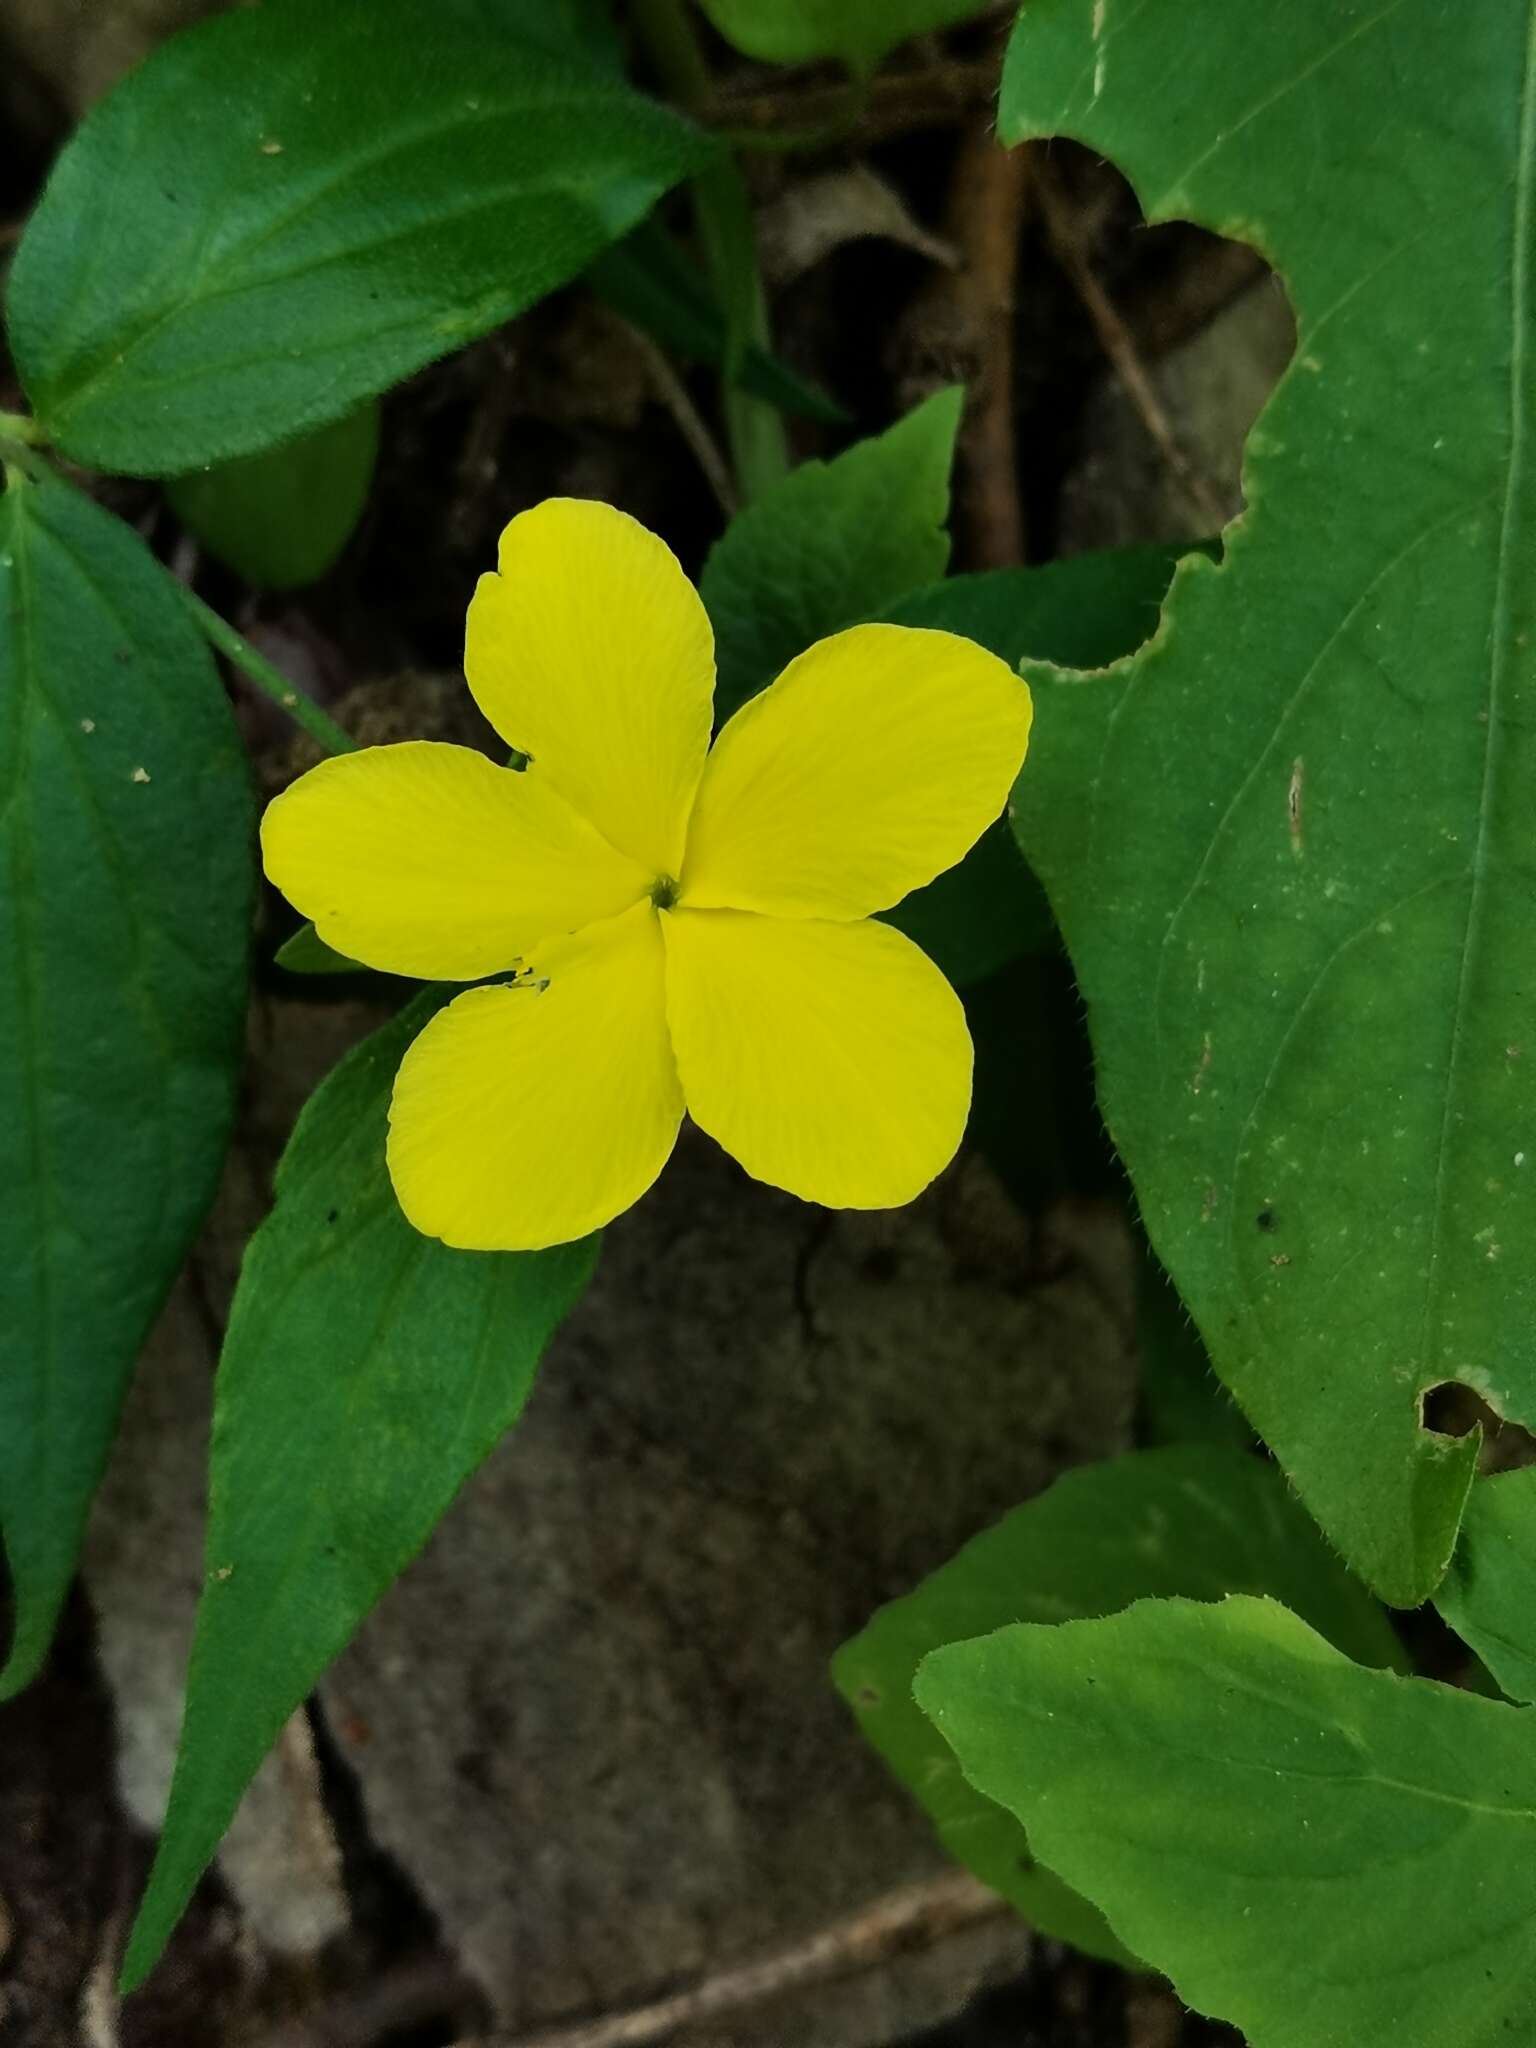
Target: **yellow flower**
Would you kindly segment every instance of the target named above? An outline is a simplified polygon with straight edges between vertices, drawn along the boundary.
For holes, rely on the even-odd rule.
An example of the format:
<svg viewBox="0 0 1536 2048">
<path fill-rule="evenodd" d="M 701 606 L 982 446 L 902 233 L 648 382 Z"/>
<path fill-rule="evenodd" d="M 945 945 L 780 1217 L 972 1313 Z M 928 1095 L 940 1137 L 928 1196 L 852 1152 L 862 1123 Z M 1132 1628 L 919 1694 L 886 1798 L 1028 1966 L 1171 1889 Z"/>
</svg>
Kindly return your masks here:
<svg viewBox="0 0 1536 2048">
<path fill-rule="evenodd" d="M 1028 689 L 1001 660 L 951 633 L 864 624 L 817 643 L 729 721 L 710 750 L 714 639 L 703 605 L 664 543 L 624 514 L 597 502 L 550 500 L 512 521 L 469 609 L 465 669 L 479 709 L 530 765 L 520 773 L 456 745 L 410 741 L 326 760 L 268 807 L 261 834 L 267 874 L 336 951 L 378 970 L 461 983 L 517 974 L 459 995 L 409 1048 L 393 1087 L 387 1164 L 404 1213 L 421 1232 L 467 1249 L 535 1249 L 581 1237 L 630 1206 L 661 1172 L 686 1111 L 755 1177 L 829 1207 L 880 1208 L 906 1203 L 953 1157 L 969 1110 L 972 1052 L 961 1005 L 938 970 L 906 937 L 870 918 L 960 859 L 1002 807 L 1025 753 L 1031 713 Z"/>
</svg>

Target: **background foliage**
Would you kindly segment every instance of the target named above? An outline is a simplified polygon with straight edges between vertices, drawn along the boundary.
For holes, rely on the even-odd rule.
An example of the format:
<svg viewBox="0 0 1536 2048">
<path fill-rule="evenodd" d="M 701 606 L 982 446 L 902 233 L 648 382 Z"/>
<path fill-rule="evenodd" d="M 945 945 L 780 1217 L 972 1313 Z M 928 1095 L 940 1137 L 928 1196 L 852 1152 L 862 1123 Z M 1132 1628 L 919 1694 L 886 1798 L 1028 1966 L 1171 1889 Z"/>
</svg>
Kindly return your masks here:
<svg viewBox="0 0 1536 2048">
<path fill-rule="evenodd" d="M 1536 1219 L 1528 781 L 1532 778 L 1532 6 L 1495 0 L 1471 23 L 1434 0 L 1299 0 L 1252 18 L 1214 1 L 1031 0 L 1011 31 L 992 145 L 963 142 L 954 187 L 1012 248 L 959 207 L 949 290 L 987 337 L 976 360 L 935 343 L 916 391 L 872 414 L 870 353 L 840 382 L 774 348 L 753 210 L 771 219 L 778 155 L 872 148 L 924 73 L 892 51 L 922 37 L 942 94 L 965 90 L 995 28 L 964 1 L 703 0 L 701 20 L 672 0 L 458 0 L 333 10 L 262 0 L 171 36 L 79 123 L 15 243 L 4 307 L 19 406 L 0 426 L 0 1508 L 15 1624 L 0 1692 L 26 1688 L 47 1657 L 134 1360 L 214 1196 L 237 1102 L 255 896 L 249 705 L 235 718 L 209 643 L 327 748 L 384 736 L 309 699 L 229 622 L 258 593 L 322 586 L 384 505 L 401 525 L 382 608 L 405 613 L 418 569 L 466 594 L 480 558 L 398 484 L 393 387 L 427 369 L 439 410 L 518 314 L 572 285 L 626 338 L 717 503 L 680 536 L 717 632 L 722 719 L 817 637 L 871 617 L 968 633 L 1020 668 L 1037 691 L 1037 733 L 1010 812 L 956 869 L 890 912 L 965 993 L 979 1050 L 973 1137 L 1015 1194 L 1130 1185 L 1123 1239 L 1143 1266 L 1141 1448 L 1060 1480 L 890 1600 L 837 1654 L 834 1677 L 860 1727 L 957 1857 L 1036 1926 L 1106 1961 L 1151 1967 L 1259 2046 L 1510 2040 L 1536 2017 L 1520 1930 L 1536 1880 L 1525 1718 L 1535 1679 L 1530 1468 L 1494 1474 L 1479 1420 L 1518 1463 L 1536 1415 L 1528 1245 Z M 407 1229 L 383 1172 L 384 1107 L 399 1054 L 440 997 L 428 992 L 345 1056 L 300 1115 L 242 1263 L 217 1374 L 207 1557 L 174 1790 L 124 1982 L 143 1982 L 277 1734 L 524 1407 L 544 1347 L 593 1274 L 595 1242 L 532 1256 L 452 1254 Z M 1248 442 L 1242 514 L 1222 530 L 1066 217 L 1057 137 L 1114 160 L 1152 222 L 1186 220 L 1263 252 L 1296 312 L 1296 355 Z M 1053 314 L 1013 280 L 1026 184 L 1042 241 L 1201 516 L 1180 541 L 1052 559 L 1019 513 L 1014 328 Z M 259 974 L 307 973 L 317 1000 L 392 998 L 313 939 L 262 931 Z M 512 414 L 478 402 L 454 483 L 483 525 Z M 1115 1166 L 1074 1096 L 1080 996 Z M 761 103 L 816 64 L 798 127 Z M 633 495 L 643 513 L 664 464 L 644 453 Z"/>
</svg>

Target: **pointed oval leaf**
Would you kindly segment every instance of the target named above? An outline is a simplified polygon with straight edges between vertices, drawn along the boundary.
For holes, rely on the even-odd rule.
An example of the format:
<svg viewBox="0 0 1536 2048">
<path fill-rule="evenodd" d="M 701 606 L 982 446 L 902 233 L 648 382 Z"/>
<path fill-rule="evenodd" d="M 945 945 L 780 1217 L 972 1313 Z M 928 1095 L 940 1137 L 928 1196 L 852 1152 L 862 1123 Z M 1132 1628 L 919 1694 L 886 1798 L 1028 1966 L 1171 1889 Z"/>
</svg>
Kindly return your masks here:
<svg viewBox="0 0 1536 2048">
<path fill-rule="evenodd" d="M 322 423 L 513 315 L 570 278 L 642 217 L 667 187 L 714 155 L 714 145 L 681 118 L 591 66 L 433 17 L 417 0 L 370 0 L 368 7 L 313 7 L 308 0 L 267 0 L 189 29 L 163 45 L 88 116 L 60 158 L 12 265 L 7 306 L 14 357 L 37 414 L 63 449 L 94 466 L 160 476 L 245 454 Z"/>
<path fill-rule="evenodd" d="M 1536 863 L 1529 824 L 1536 796 L 1536 475 L 1528 447 L 1536 406 L 1532 249 L 1536 130 L 1529 0 L 1492 0 L 1469 26 L 1437 0 L 1369 6 L 1310 0 L 1239 14 L 1222 0 L 1191 0 L 1173 10 L 1101 0 L 1040 0 L 1023 11 L 1009 52 L 1001 120 L 1006 139 L 1065 132 L 1113 158 L 1134 181 L 1149 219 L 1186 217 L 1260 245 L 1284 273 L 1298 316 L 1297 356 L 1249 441 L 1246 512 L 1221 561 L 1181 567 L 1157 638 L 1129 665 L 1085 682 L 1039 680 L 1038 722 L 1017 806 L 1021 843 L 1050 894 L 1087 1000 L 1106 1118 L 1130 1170 L 1153 1242 L 1198 1322 L 1216 1367 L 1346 1557 L 1391 1601 L 1411 1606 L 1429 1595 L 1449 1560 L 1476 1450 L 1423 1429 L 1420 1400 L 1438 1381 L 1466 1380 L 1505 1414 L 1536 1421 L 1532 1267 L 1522 1253 L 1536 1235 L 1536 1057 Z"/>
<path fill-rule="evenodd" d="M 937 393 L 881 434 L 858 442 L 831 461 L 808 460 L 738 515 L 708 555 L 698 584 L 715 629 L 718 670 L 715 710 L 721 724 L 818 638 L 880 614 L 883 608 L 942 575 L 948 559 L 949 480 L 963 394 L 955 389 Z"/>
<path fill-rule="evenodd" d="M 1018 1816 L 1041 1855 L 1100 1906 L 1124 1942 L 1166 1972 L 1189 2005 L 1237 2024 L 1254 2048 L 1506 2048 L 1536 2031 L 1536 1978 L 1527 1931 L 1536 1912 L 1536 1759 L 1529 1712 L 1438 1684 L 1360 1667 L 1274 1602 L 1235 1596 L 1218 1606 L 1147 1600 L 1110 1619 L 1013 1628 L 934 1652 L 919 1670 L 917 1694 L 977 1790 Z"/>
<path fill-rule="evenodd" d="M 943 1738 L 912 1698 L 913 1677 L 929 1651 L 1018 1622 L 1050 1622 L 1107 1615 L 1142 1598 L 1173 1594 L 1215 1600 L 1238 1590 L 1289 1599 L 1342 1649 L 1375 1665 L 1400 1664 L 1400 1646 L 1381 1609 L 1339 1563 L 1271 1465 L 1231 1449 L 1202 1445 L 1138 1452 L 1070 1474 L 977 1537 L 909 1594 L 885 1606 L 834 1659 L 834 1678 L 868 1739 L 928 1812 L 944 1845 L 1042 1932 L 1117 1960 L 1127 1954 L 1092 1906 L 1036 1860 L 1024 1830 L 1011 1812 L 972 1787 Z"/>
<path fill-rule="evenodd" d="M 27 1683 L 45 1652 L 135 1355 L 213 1194 L 231 1121 L 241 1049 L 254 870 L 250 779 L 235 724 L 207 651 L 178 593 L 133 532 L 63 484 L 18 482 L 0 498 L 0 1110 L 0 1518 L 15 1597 L 16 1628 L 0 1694 Z"/>
<path fill-rule="evenodd" d="M 388 1099 L 400 1057 L 442 998 L 428 992 L 346 1057 L 305 1106 L 278 1171 L 275 1209 L 247 1247 L 215 1385 L 207 1571 L 191 1658 L 184 1726 L 162 1839 L 124 1964 L 124 1987 L 138 1984 L 152 1967 L 256 1769 L 286 1721 L 374 1604 L 420 1549 L 464 1482 L 521 1413 L 543 1347 L 583 1290 L 596 1258 L 596 1239 L 529 1255 L 460 1253 L 416 1233 L 401 1215 L 384 1163 Z"/>
</svg>

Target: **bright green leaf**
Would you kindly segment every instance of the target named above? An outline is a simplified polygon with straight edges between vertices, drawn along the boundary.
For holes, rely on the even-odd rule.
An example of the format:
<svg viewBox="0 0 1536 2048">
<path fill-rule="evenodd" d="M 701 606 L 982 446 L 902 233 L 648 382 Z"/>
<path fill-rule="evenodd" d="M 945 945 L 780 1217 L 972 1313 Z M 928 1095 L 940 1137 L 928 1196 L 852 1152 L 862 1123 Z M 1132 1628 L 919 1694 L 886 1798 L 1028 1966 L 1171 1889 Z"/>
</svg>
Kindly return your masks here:
<svg viewBox="0 0 1536 2048">
<path fill-rule="evenodd" d="M 839 58 L 857 75 L 872 72 L 883 56 L 901 42 L 966 20 L 981 12 L 986 0 L 699 0 L 714 25 L 741 53 L 771 63 L 800 64 L 827 58 Z"/>
<path fill-rule="evenodd" d="M 977 1789 L 1018 1816 L 1040 1854 L 1099 1905 L 1126 1944 L 1167 1971 L 1188 2004 L 1236 2023 L 1255 2048 L 1508 2048 L 1536 2030 L 1536 1978 L 1528 1930 L 1536 1911 L 1536 1754 L 1529 1711 L 1352 1663 L 1295 1616 L 1269 1601 L 1235 1597 L 1218 1606 L 1146 1601 L 1111 1619 L 1014 1628 L 934 1652 L 919 1671 L 917 1693 Z"/>
<path fill-rule="evenodd" d="M 1271 1594 L 1293 1603 L 1349 1654 L 1386 1666 L 1401 1659 L 1396 1639 L 1381 1610 L 1339 1564 L 1273 1468 L 1243 1453 L 1203 1444 L 1141 1452 L 1075 1471 L 977 1537 L 910 1594 L 886 1606 L 834 1659 L 834 1678 L 869 1740 L 925 1807 L 946 1847 L 1042 1931 L 1100 1955 L 1124 1955 L 1095 1909 L 1036 1861 L 1022 1826 L 1009 1810 L 969 1785 L 949 1749 L 912 1697 L 913 1676 L 929 1651 L 1021 1621 L 1045 1623 L 1108 1614 L 1148 1596 L 1178 1594 L 1215 1600 L 1235 1591 Z"/>
<path fill-rule="evenodd" d="M 721 723 L 817 639 L 880 613 L 899 598 L 942 575 L 948 558 L 949 479 L 962 394 L 951 389 L 931 397 L 882 434 L 859 442 L 832 461 L 806 461 L 737 516 L 706 558 L 699 587 L 714 626 L 718 667 L 715 714 Z"/>
<path fill-rule="evenodd" d="M 1414 1605 L 1433 1589 L 1450 1556 L 1476 1450 L 1422 1428 L 1420 1398 L 1440 1380 L 1464 1379 L 1503 1413 L 1536 1422 L 1529 1245 L 1536 1240 L 1536 1170 L 1520 1162 L 1536 1113 L 1532 811 L 1536 794 L 1536 478 L 1525 444 L 1536 409 L 1530 197 L 1536 165 L 1529 0 L 1489 0 L 1475 26 L 1437 0 L 1368 7 L 1310 0 L 1239 14 L 1224 0 L 1191 0 L 1174 10 L 1081 0 L 1037 0 L 1021 14 L 1004 79 L 1004 137 L 1068 133 L 1114 159 L 1134 181 L 1149 219 L 1187 217 L 1260 244 L 1285 274 L 1298 317 L 1297 357 L 1249 441 L 1248 506 L 1221 563 L 1182 566 L 1155 642 L 1107 678 L 1041 680 L 1036 731 L 1016 806 L 1022 845 L 1049 892 L 1086 996 L 1106 1120 L 1129 1167 L 1151 1238 L 1198 1322 L 1216 1367 L 1343 1552 L 1390 1600 Z"/>
<path fill-rule="evenodd" d="M 1522 1701 L 1536 1701 L 1536 1465 L 1476 1482 L 1472 1490 L 1451 1567 L 1436 1596 L 1436 1605 L 1452 1628 L 1472 1647 L 1507 1694 Z"/>
<path fill-rule="evenodd" d="M 88 116 L 60 158 L 12 265 L 8 307 L 13 353 L 37 414 L 65 451 L 98 467 L 164 475 L 248 453 L 338 417 L 359 401 L 500 323 L 570 278 L 640 219 L 665 189 L 712 157 L 715 146 L 679 117 L 588 66 L 427 18 L 417 0 L 315 9 L 307 0 L 266 0 L 189 29 L 163 45 Z"/>
<path fill-rule="evenodd" d="M 442 998 L 429 992 L 348 1056 L 305 1106 L 278 1171 L 275 1208 L 246 1252 L 216 1383 L 206 1578 L 191 1660 L 181 1745 L 161 1844 L 124 1965 L 125 1985 L 137 1984 L 153 1965 L 252 1776 L 280 1729 L 385 1590 L 417 1553 L 463 1483 L 522 1411 L 542 1349 L 582 1291 L 594 1263 L 596 1240 L 527 1255 L 460 1253 L 418 1234 L 403 1220 L 384 1166 L 389 1091 L 403 1051 Z"/>
<path fill-rule="evenodd" d="M 269 450 L 195 471 L 169 482 L 166 493 L 177 515 L 214 556 L 258 587 L 286 589 L 314 582 L 331 567 L 351 536 L 367 500 L 378 448 L 379 408 L 371 400 L 346 417 Z"/>
<path fill-rule="evenodd" d="M 251 789 L 238 733 L 204 644 L 175 589 L 130 529 L 63 484 L 18 482 L 0 498 L 0 1117 L 0 1512 L 17 1616 L 0 1692 L 27 1683 L 45 1653 L 136 1353 L 212 1197 L 230 1125 L 241 1049 L 253 878 Z"/>
<path fill-rule="evenodd" d="M 658 222 L 649 219 L 597 258 L 587 271 L 587 280 L 599 300 L 683 359 L 725 365 L 728 352 L 727 321 L 702 273 Z M 845 410 L 757 343 L 747 340 L 734 374 L 742 390 L 784 410 L 835 425 L 847 420 Z"/>
</svg>

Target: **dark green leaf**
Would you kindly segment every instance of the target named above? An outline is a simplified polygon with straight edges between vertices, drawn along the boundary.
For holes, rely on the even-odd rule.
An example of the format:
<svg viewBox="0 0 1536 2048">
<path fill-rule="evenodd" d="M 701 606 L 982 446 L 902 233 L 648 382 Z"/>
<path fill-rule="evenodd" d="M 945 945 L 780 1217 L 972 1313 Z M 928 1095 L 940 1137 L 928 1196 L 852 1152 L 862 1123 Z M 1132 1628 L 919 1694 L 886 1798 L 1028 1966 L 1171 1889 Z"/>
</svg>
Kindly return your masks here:
<svg viewBox="0 0 1536 2048">
<path fill-rule="evenodd" d="M 961 22 L 981 12 L 986 0 L 699 0 L 719 32 L 746 55 L 773 63 L 800 64 L 838 57 L 855 73 L 868 74 L 886 53 L 902 42 Z"/>
<path fill-rule="evenodd" d="M 164 1833 L 123 1969 L 130 1987 L 150 1970 L 258 1765 L 286 1720 L 391 1582 L 415 1556 L 465 1480 L 521 1413 L 541 1351 L 584 1287 L 595 1260 L 596 1239 L 532 1255 L 455 1252 L 413 1231 L 400 1212 L 384 1164 L 388 1096 L 401 1055 L 442 998 L 429 992 L 348 1056 L 305 1106 L 278 1172 L 275 1209 L 247 1249 L 217 1378 L 206 1577 L 191 1660 L 185 1722 Z"/>
<path fill-rule="evenodd" d="M 1153 633 L 1179 550 L 1160 546 L 1095 552 L 1046 566 L 950 578 L 900 599 L 882 612 L 890 622 L 960 632 L 1016 667 L 1027 659 L 1098 667 L 1131 652 Z M 886 919 L 924 948 L 956 987 L 968 987 L 1024 953 L 1049 946 L 1055 934 L 1054 920 L 1045 894 L 1023 861 L 1008 827 L 1001 822 L 986 833 L 961 863 L 886 913 Z"/>
<path fill-rule="evenodd" d="M 366 503 L 378 449 L 379 409 L 374 400 L 341 419 L 272 449 L 193 472 L 170 482 L 166 493 L 179 518 L 215 556 L 257 586 L 278 589 L 301 586 L 322 577 L 345 547 Z"/>
<path fill-rule="evenodd" d="M 60 159 L 13 262 L 8 307 L 14 356 L 38 416 L 67 452 L 99 467 L 166 475 L 253 451 L 330 420 L 427 362 L 497 325 L 574 275 L 639 220 L 667 187 L 714 156 L 714 145 L 683 120 L 591 67 L 426 18 L 417 0 L 315 9 L 305 0 L 266 0 L 185 31 L 161 47 L 88 116 Z"/>
<path fill-rule="evenodd" d="M 137 538 L 121 523 L 60 483 L 17 483 L 0 498 L 0 1117 L 0 1511 L 15 1600 L 16 1629 L 0 1692 L 28 1682 L 46 1649 L 134 1358 L 214 1191 L 231 1119 L 241 1050 L 253 874 L 251 789 L 238 734 L 206 649 L 177 592 Z"/>
<path fill-rule="evenodd" d="M 1081 670 L 1107 666 L 1143 646 L 1155 633 L 1177 562 L 1186 554 L 1207 552 L 1177 546 L 1147 545 L 1088 552 L 1042 566 L 954 576 L 888 603 L 879 615 L 889 621 L 952 631 L 971 637 L 1014 666 L 1037 661 Z"/>
<path fill-rule="evenodd" d="M 1476 1482 L 1472 1490 L 1449 1573 L 1437 1593 L 1436 1605 L 1450 1625 L 1477 1653 L 1505 1693 L 1519 1701 L 1536 1702 L 1536 1465 Z"/>
<path fill-rule="evenodd" d="M 881 915 L 882 919 L 907 935 L 927 953 L 954 987 L 963 989 L 988 976 L 1024 951 L 1041 949 L 1053 942 L 1054 926 L 1047 899 L 1030 872 L 1005 821 L 1000 820 L 984 833 L 961 862 Z"/>
<path fill-rule="evenodd" d="M 1036 734 L 1015 806 L 1024 851 L 1050 894 L 1088 1005 L 1105 1117 L 1133 1178 L 1145 1223 L 1227 1383 L 1341 1550 L 1388 1599 L 1411 1606 L 1431 1593 L 1450 1557 L 1477 1449 L 1423 1429 L 1421 1398 L 1440 1381 L 1463 1379 L 1504 1415 L 1536 1423 L 1530 1246 L 1536 1239 L 1536 1166 L 1522 1163 L 1536 1111 L 1533 807 L 1536 800 L 1536 470 L 1526 446 L 1536 408 L 1531 207 L 1536 148 L 1529 0 L 1488 0 L 1475 26 L 1437 0 L 1370 6 L 1313 0 L 1239 13 L 1223 0 L 1188 0 L 1176 9 L 1045 0 L 1022 11 L 1004 80 L 1004 136 L 1069 133 L 1116 160 L 1135 182 L 1148 218 L 1188 217 L 1257 242 L 1282 269 L 1298 315 L 1297 355 L 1248 444 L 1247 510 L 1220 565 L 1182 564 L 1154 642 L 1107 678 L 1039 680 Z"/>
<path fill-rule="evenodd" d="M 361 964 L 338 953 L 321 939 L 312 922 L 305 922 L 284 941 L 274 954 L 274 964 L 288 972 L 305 975 L 368 972 Z"/>
<path fill-rule="evenodd" d="M 434 18 L 439 21 L 444 14 L 483 35 L 537 46 L 558 55 L 581 60 L 616 75 L 623 70 L 623 52 L 609 0 L 435 0 Z"/>
<path fill-rule="evenodd" d="M 917 1693 L 977 1790 L 1018 1816 L 1039 1853 L 1099 1905 L 1132 1950 L 1165 1969 L 1188 2004 L 1236 2023 L 1254 2048 L 1510 2048 L 1536 2031 L 1536 1978 L 1527 1931 L 1536 1912 L 1536 1760 L 1529 1712 L 1444 1686 L 1358 1666 L 1274 1602 L 1233 1597 L 1218 1606 L 1147 1600 L 1110 1619 L 1015 1627 L 933 1652 L 918 1674 Z"/>
<path fill-rule="evenodd" d="M 1204 1344 L 1162 1268 L 1144 1245 L 1137 1294 L 1137 1345 L 1140 1365 L 1139 1418 L 1141 1435 L 1151 1443 L 1212 1443 L 1245 1450 L 1253 1445 L 1253 1432 L 1213 1371 Z"/>
<path fill-rule="evenodd" d="M 1381 1610 L 1340 1565 L 1272 1467 L 1239 1452 L 1203 1445 L 1140 1452 L 1070 1474 L 974 1540 L 910 1594 L 888 1605 L 836 1656 L 833 1676 L 868 1738 L 927 1810 L 947 1848 L 1043 1931 L 1101 1955 L 1124 1954 L 1095 1909 L 1037 1861 L 1015 1815 L 967 1783 L 946 1744 L 912 1698 L 913 1675 L 930 1651 L 1022 1621 L 1046 1623 L 1108 1614 L 1150 1595 L 1180 1594 L 1215 1600 L 1235 1591 L 1271 1594 L 1291 1601 L 1347 1652 L 1376 1665 L 1400 1662 L 1399 1645 Z"/>
<path fill-rule="evenodd" d="M 807 461 L 737 516 L 706 559 L 699 586 L 714 625 L 719 673 L 715 714 L 721 723 L 776 676 L 792 658 L 829 633 L 880 614 L 907 593 L 940 577 L 948 559 L 949 478 L 962 394 L 953 389 L 933 396 L 884 433 L 860 442 L 830 462 Z"/>
<path fill-rule="evenodd" d="M 702 274 L 660 225 L 647 220 L 595 260 L 586 276 L 597 297 L 630 322 L 682 358 L 724 366 L 728 351 L 725 317 Z M 749 340 L 743 349 L 737 374 L 741 389 L 784 410 L 835 425 L 846 420 L 844 409 L 766 350 Z"/>
</svg>

